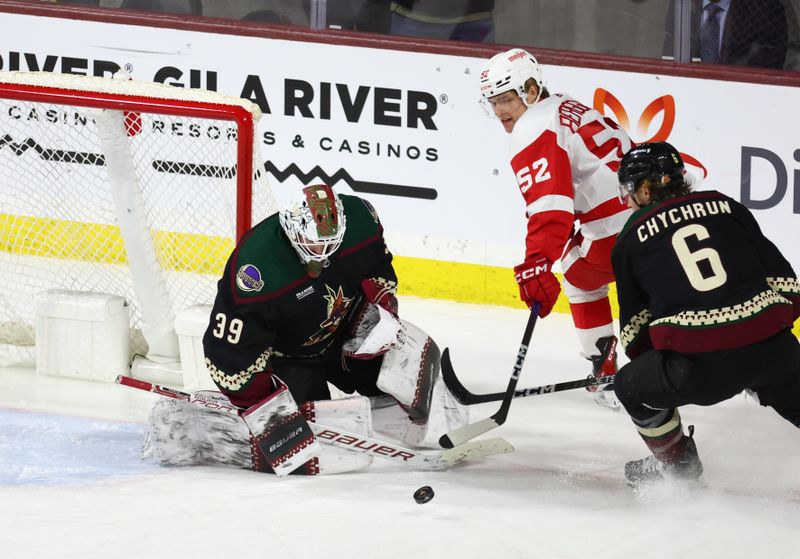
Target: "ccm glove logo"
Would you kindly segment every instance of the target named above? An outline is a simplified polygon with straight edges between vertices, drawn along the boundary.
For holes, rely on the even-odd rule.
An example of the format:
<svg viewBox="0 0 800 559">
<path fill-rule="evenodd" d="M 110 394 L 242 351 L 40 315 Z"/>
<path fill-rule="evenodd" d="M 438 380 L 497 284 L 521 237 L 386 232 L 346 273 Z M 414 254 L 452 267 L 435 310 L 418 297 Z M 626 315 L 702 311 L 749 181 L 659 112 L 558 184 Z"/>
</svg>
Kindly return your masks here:
<svg viewBox="0 0 800 559">
<path fill-rule="evenodd" d="M 534 256 L 514 268 L 515 278 L 519 286 L 521 300 L 526 303 L 529 308 L 534 308 L 534 304 L 539 304 L 538 317 L 543 318 L 551 312 L 560 292 L 560 284 L 555 276 L 551 271 L 552 262 L 545 257 Z"/>
<path fill-rule="evenodd" d="M 514 277 L 518 284 L 523 283 L 539 275 L 546 273 L 550 270 L 550 264 L 545 260 L 540 260 L 531 267 L 523 270 L 518 270 Z"/>
</svg>

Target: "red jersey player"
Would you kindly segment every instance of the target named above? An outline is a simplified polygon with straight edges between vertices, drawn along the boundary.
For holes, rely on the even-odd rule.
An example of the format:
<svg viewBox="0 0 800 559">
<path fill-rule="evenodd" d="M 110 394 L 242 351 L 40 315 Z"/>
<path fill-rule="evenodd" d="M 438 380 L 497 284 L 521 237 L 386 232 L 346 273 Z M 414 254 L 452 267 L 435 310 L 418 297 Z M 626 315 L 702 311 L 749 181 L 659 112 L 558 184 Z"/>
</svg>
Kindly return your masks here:
<svg viewBox="0 0 800 559">
<path fill-rule="evenodd" d="M 533 55 L 523 49 L 515 48 L 491 57 L 479 76 L 482 98 L 510 136 L 511 165 L 525 201 L 528 221 L 525 242 L 525 261 L 514 268 L 521 299 L 530 307 L 539 302 L 539 317 L 546 317 L 550 313 L 563 285 L 581 346 L 581 354 L 592 361 L 595 377 L 616 374 L 616 343 L 608 294 L 608 284 L 614 281 L 610 256 L 617 235 L 630 215 L 630 210 L 619 201 L 617 173 L 622 156 L 633 146 L 630 138 L 614 121 L 565 94 L 550 94 L 542 82 L 542 69 Z M 613 408 L 620 407 L 611 389 L 595 393 L 597 402 Z M 553 263 L 560 260 L 563 274 L 562 285 L 552 272 Z"/>
</svg>

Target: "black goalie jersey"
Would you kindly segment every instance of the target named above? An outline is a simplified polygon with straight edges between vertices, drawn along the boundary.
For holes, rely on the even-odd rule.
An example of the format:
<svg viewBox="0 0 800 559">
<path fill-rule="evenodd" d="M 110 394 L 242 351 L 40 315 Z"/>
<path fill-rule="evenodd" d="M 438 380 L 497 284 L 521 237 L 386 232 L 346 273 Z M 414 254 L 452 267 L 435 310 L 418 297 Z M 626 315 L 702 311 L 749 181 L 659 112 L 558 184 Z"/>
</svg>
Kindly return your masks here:
<svg viewBox="0 0 800 559">
<path fill-rule="evenodd" d="M 800 313 L 800 285 L 791 266 L 774 244 L 763 235 L 752 214 L 738 202 L 716 191 L 705 191 L 668 199 L 642 208 L 632 215 L 617 240 L 611 257 L 617 284 L 620 312 L 621 340 L 631 358 L 651 348 L 673 350 L 684 353 L 714 351 L 750 344 L 769 337 L 783 329 L 790 328 Z"/>
<path fill-rule="evenodd" d="M 325 354 L 346 332 L 351 313 L 362 294 L 362 281 L 371 277 L 392 292 L 396 290 L 397 280 L 392 264 L 392 256 L 385 245 L 382 227 L 374 210 L 365 200 L 354 196 L 340 195 L 348 222 L 343 242 L 319 277 L 309 276 L 281 227 L 276 213 L 251 229 L 241 240 L 229 259 L 220 282 L 209 325 L 203 340 L 207 368 L 214 382 L 237 405 L 247 407 L 272 392 L 271 375 L 262 373 L 271 370 L 270 357 L 309 358 Z"/>
</svg>

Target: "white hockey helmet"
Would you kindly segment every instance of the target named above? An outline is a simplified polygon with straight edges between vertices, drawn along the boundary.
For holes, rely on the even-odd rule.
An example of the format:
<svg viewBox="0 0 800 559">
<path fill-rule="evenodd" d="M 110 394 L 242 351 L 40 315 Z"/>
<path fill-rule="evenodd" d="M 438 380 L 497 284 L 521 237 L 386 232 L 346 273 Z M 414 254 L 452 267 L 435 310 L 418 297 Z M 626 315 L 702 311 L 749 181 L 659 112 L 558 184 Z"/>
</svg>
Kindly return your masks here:
<svg viewBox="0 0 800 559">
<path fill-rule="evenodd" d="M 342 201 L 329 185 L 315 185 L 302 188 L 302 197 L 289 203 L 279 214 L 280 224 L 303 263 L 316 262 L 325 262 L 341 245 L 345 233 L 346 223 Z"/>
<path fill-rule="evenodd" d="M 485 65 L 480 74 L 480 89 L 483 101 L 509 91 L 516 91 L 527 107 L 525 84 L 531 78 L 535 81 L 538 91 L 536 102 L 539 98 L 543 89 L 542 70 L 535 57 L 526 50 L 519 48 L 515 48 L 494 55 Z"/>
</svg>

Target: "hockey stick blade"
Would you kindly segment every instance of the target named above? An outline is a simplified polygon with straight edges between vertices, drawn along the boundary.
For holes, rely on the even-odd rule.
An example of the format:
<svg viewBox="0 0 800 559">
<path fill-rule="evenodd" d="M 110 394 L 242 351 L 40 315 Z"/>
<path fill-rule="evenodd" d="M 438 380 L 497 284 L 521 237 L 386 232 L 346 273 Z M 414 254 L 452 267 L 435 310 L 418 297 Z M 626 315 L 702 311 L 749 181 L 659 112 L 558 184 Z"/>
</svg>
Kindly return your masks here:
<svg viewBox="0 0 800 559">
<path fill-rule="evenodd" d="M 493 416 L 474 423 L 468 424 L 447 433 L 440 438 L 440 445 L 446 448 L 454 449 L 466 443 L 472 439 L 481 435 L 499 426 L 503 423 L 499 422 Z"/>
<path fill-rule="evenodd" d="M 473 393 L 466 388 L 457 377 L 451 363 L 448 348 L 444 349 L 441 359 L 441 369 L 443 380 L 454 397 L 463 405 L 472 405 L 497 401 L 501 401 L 506 394 L 505 392 L 478 394 Z M 613 382 L 614 376 L 598 377 L 590 376 L 581 379 L 515 390 L 513 398 L 520 398 L 540 395 L 593 386 L 600 386 Z"/>
<path fill-rule="evenodd" d="M 476 441 L 443 451 L 421 451 L 402 447 L 392 443 L 309 421 L 309 425 L 320 442 L 354 452 L 366 454 L 396 462 L 400 462 L 416 470 L 427 471 L 436 471 L 445 470 L 466 460 L 480 458 L 498 454 L 509 453 L 514 450 L 513 446 L 500 437 L 481 441 Z M 220 406 L 219 402 L 204 399 L 196 395 L 123 375 L 119 375 L 115 380 L 119 384 L 176 399 L 186 400 L 195 405 L 212 408 L 222 412 L 238 414 L 241 409 L 234 406 Z"/>
<path fill-rule="evenodd" d="M 325 426 L 312 422 L 308 422 L 319 441 L 339 447 L 354 452 L 362 453 L 385 459 L 402 462 L 413 469 L 423 471 L 439 471 L 448 469 L 464 461 L 499 454 L 509 453 L 514 450 L 513 446 L 502 438 L 494 438 L 483 441 L 474 441 L 442 451 L 423 451 L 404 448 L 387 441 L 381 441 L 339 429 Z"/>
<path fill-rule="evenodd" d="M 514 396 L 517 383 L 521 374 L 528 348 L 538 316 L 539 304 L 535 302 L 530 313 L 506 391 L 503 396 L 501 405 L 497 412 L 488 418 L 474 423 L 468 424 L 442 435 L 439 441 L 440 445 L 445 448 L 452 448 L 480 435 L 503 424 L 507 417 Z M 448 364 L 452 373 L 452 363 L 450 363 L 448 350 Z"/>
</svg>

